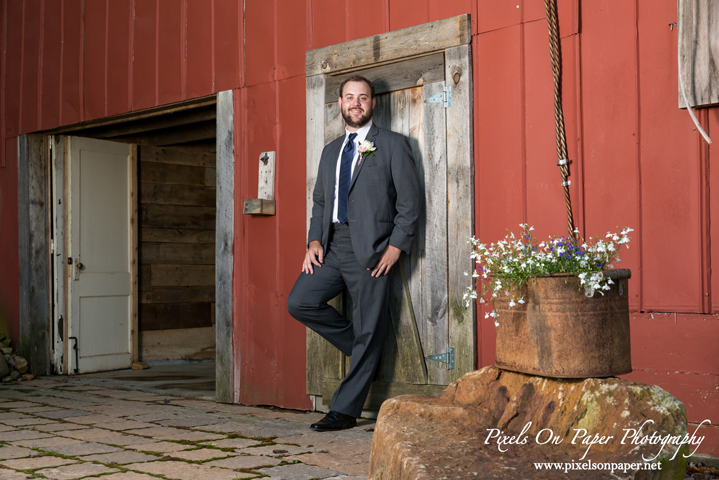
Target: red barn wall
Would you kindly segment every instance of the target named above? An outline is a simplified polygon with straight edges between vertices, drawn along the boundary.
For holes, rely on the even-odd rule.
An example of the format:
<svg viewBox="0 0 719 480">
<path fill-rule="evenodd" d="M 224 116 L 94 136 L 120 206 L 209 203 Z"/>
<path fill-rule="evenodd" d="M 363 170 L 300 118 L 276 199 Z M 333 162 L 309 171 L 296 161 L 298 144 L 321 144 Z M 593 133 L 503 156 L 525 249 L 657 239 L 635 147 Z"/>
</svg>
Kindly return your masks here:
<svg viewBox="0 0 719 480">
<path fill-rule="evenodd" d="M 0 38 L 6 38 L 0 65 L 0 134 L 6 145 L 0 152 L 0 248 L 7 257 L 0 280 L 0 301 L 15 339 L 18 335 L 17 191 L 16 135 L 235 89 L 237 213 L 243 198 L 256 198 L 257 159 L 261 151 L 277 150 L 276 181 L 277 216 L 265 218 L 236 215 L 234 304 L 241 402 L 310 408 L 305 393 L 304 329 L 287 315 L 284 302 L 299 271 L 305 243 L 305 98 L 304 57 L 307 50 L 466 13 L 472 14 L 474 81 L 475 231 L 484 241 L 495 241 L 524 221 L 536 226 L 539 236 L 566 232 L 565 213 L 554 143 L 552 84 L 543 0 L 304 0 L 247 1 L 129 0 L 82 1 L 2 0 Z M 632 344 L 635 370 L 628 378 L 660 385 L 685 403 L 690 422 L 713 421 L 701 450 L 719 455 L 719 356 L 712 353 L 719 337 L 719 209 L 711 194 L 719 189 L 719 169 L 709 170 L 719 157 L 702 141 L 685 111 L 677 109 L 677 31 L 667 26 L 676 19 L 676 0 L 608 2 L 559 0 L 563 79 L 562 89 L 576 223 L 586 237 L 624 226 L 636 229 L 622 265 L 631 269 Z M 494 325 L 478 314 L 478 367 L 494 362 Z M 701 109 L 697 115 L 710 135 L 719 136 L 719 107 Z"/>
</svg>

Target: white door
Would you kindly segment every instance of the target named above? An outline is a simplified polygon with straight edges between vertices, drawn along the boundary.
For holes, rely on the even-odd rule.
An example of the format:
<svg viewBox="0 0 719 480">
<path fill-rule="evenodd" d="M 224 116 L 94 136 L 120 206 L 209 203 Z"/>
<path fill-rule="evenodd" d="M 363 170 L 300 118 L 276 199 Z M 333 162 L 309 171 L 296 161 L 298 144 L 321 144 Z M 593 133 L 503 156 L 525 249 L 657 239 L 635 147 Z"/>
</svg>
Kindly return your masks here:
<svg viewBox="0 0 719 480">
<path fill-rule="evenodd" d="M 66 284 L 68 288 L 68 330 L 67 361 L 69 373 L 85 373 L 131 367 L 131 232 L 130 225 L 131 147 L 127 144 L 69 136 L 65 165 L 68 170 L 68 194 L 67 254 L 70 267 Z"/>
</svg>

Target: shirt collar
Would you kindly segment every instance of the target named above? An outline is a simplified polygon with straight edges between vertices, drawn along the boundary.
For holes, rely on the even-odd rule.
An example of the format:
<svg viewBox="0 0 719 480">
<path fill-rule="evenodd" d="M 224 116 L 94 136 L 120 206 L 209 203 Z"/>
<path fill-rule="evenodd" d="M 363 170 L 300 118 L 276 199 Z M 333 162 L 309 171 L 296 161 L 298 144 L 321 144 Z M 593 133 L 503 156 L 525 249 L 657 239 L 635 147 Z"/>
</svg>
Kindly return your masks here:
<svg viewBox="0 0 719 480">
<path fill-rule="evenodd" d="M 364 141 L 369 132 L 369 131 L 373 124 L 371 119 L 367 124 L 362 127 L 355 132 L 350 132 L 345 129 L 345 143 L 346 143 L 350 133 L 357 133 L 357 138 L 356 136 L 355 141 L 360 143 Z"/>
</svg>

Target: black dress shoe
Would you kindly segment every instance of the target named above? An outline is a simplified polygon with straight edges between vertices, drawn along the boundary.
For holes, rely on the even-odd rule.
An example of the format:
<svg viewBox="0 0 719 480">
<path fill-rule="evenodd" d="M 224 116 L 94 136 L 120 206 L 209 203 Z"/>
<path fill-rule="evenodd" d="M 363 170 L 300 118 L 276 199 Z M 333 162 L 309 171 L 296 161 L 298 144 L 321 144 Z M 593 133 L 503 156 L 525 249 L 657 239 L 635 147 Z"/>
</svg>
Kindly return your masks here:
<svg viewBox="0 0 719 480">
<path fill-rule="evenodd" d="M 316 431 L 328 431 L 348 429 L 356 426 L 356 420 L 354 417 L 340 413 L 340 412 L 331 411 L 322 419 L 316 423 L 312 424 L 310 428 Z"/>
</svg>

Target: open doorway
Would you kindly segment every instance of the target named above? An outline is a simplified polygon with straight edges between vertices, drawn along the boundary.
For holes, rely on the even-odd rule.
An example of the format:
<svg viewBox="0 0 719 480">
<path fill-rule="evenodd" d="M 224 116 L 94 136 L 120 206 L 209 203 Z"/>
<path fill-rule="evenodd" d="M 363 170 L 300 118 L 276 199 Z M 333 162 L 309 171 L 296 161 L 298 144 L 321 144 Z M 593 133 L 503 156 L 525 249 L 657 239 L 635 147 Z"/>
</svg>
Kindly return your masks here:
<svg viewBox="0 0 719 480">
<path fill-rule="evenodd" d="M 216 355 L 215 314 L 216 212 L 218 208 L 216 189 L 216 96 L 60 129 L 47 138 L 52 145 L 50 170 L 52 274 L 53 280 L 50 331 L 53 372 L 61 374 L 84 373 L 130 368 L 132 362 L 213 361 Z M 117 265 L 111 265 L 111 276 L 120 283 L 122 292 L 103 293 L 105 306 L 94 292 L 97 264 L 127 264 L 127 280 L 119 275 Z M 76 253 L 79 240 L 97 250 L 91 265 Z M 204 365 L 205 387 L 212 381 L 214 391 L 214 373 Z M 110 363 L 101 361 L 121 351 L 121 357 Z M 77 188 L 80 183 L 90 186 L 82 191 L 82 203 Z M 80 235 L 71 225 L 87 225 Z M 92 292 L 81 298 L 75 293 L 84 289 Z M 108 191 L 114 189 L 116 198 L 108 198 Z M 109 161 L 108 152 L 113 152 L 117 159 Z M 129 164 L 120 165 L 123 154 Z M 100 361 L 88 362 L 90 354 Z M 109 167 L 114 161 L 116 173 Z M 80 167 L 79 158 L 87 164 Z"/>
</svg>

